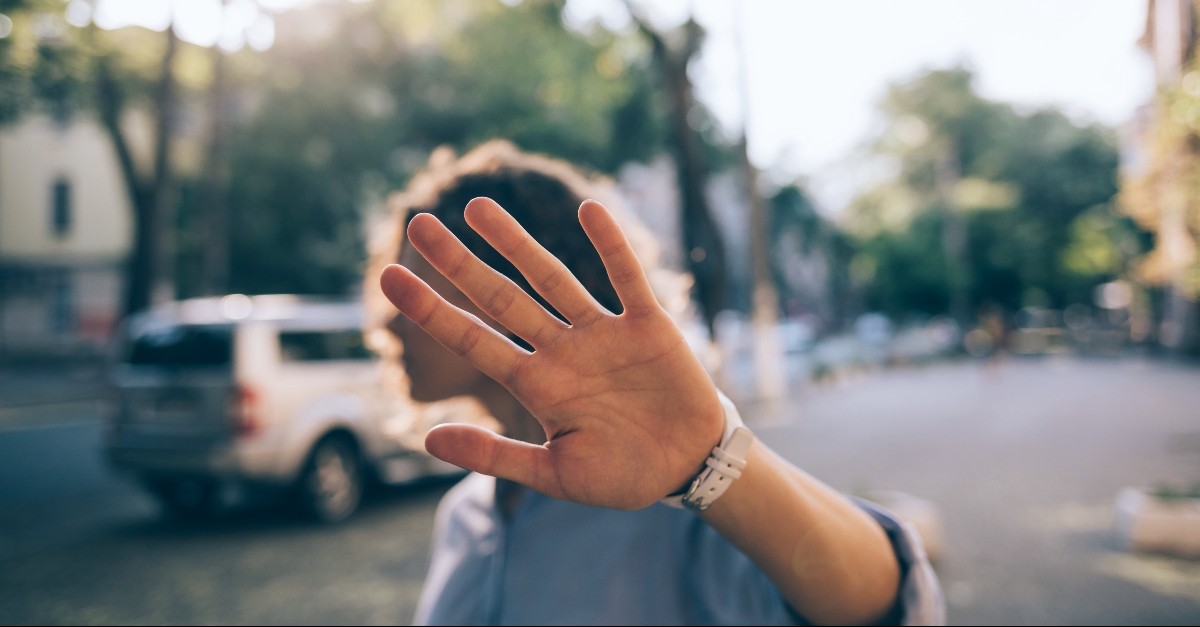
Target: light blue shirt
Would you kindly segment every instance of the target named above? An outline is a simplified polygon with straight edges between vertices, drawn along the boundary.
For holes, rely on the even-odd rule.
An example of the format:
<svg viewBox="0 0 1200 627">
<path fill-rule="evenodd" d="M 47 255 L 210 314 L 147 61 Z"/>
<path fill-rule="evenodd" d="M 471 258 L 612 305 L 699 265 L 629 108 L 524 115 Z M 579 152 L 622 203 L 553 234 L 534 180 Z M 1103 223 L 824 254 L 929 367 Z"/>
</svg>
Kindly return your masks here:
<svg viewBox="0 0 1200 627">
<path fill-rule="evenodd" d="M 492 477 L 472 473 L 445 496 L 438 508 L 431 563 L 413 623 L 420 624 L 509 625 L 582 624 L 608 625 L 719 624 L 784 625 L 804 624 L 804 619 L 794 613 L 765 574 L 748 558 L 692 512 L 659 504 L 629 513 L 552 499 L 529 489 L 509 521 L 504 520 L 495 504 L 496 482 Z M 902 567 L 901 618 L 905 624 L 942 624 L 945 612 L 937 582 L 917 539 L 891 515 L 866 502 L 859 502 L 887 531 Z"/>
</svg>

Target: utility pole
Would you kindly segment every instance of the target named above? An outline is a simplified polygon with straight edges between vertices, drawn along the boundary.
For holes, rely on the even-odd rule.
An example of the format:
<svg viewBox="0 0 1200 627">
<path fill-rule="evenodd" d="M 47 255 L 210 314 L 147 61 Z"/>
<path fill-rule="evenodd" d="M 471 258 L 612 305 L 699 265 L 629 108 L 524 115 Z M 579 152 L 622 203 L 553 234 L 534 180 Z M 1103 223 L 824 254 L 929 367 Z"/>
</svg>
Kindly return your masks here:
<svg viewBox="0 0 1200 627">
<path fill-rule="evenodd" d="M 771 269 L 771 241 L 765 207 L 759 188 L 759 171 L 750 160 L 748 133 L 750 110 L 749 64 L 743 29 L 743 2 L 734 2 L 735 30 L 739 62 L 739 88 L 742 116 L 740 148 L 744 175 L 746 198 L 750 210 L 752 267 L 754 275 L 752 324 L 753 330 L 753 352 L 756 375 L 755 379 L 758 397 L 766 402 L 783 397 L 786 385 L 781 349 L 778 334 L 778 298 Z"/>
</svg>

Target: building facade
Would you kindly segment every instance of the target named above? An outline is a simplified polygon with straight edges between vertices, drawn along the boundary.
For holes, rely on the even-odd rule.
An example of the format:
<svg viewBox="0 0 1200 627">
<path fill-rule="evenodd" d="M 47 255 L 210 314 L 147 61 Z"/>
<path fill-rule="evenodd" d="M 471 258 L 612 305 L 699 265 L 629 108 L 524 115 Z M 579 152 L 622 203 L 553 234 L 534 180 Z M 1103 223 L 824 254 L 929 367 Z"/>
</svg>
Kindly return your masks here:
<svg viewBox="0 0 1200 627">
<path fill-rule="evenodd" d="M 119 317 L 122 268 L 131 245 L 131 210 L 108 138 L 98 124 L 79 116 L 64 121 L 33 114 L 10 126 L 0 129 L 0 362 L 75 356 L 101 353 Z"/>
</svg>

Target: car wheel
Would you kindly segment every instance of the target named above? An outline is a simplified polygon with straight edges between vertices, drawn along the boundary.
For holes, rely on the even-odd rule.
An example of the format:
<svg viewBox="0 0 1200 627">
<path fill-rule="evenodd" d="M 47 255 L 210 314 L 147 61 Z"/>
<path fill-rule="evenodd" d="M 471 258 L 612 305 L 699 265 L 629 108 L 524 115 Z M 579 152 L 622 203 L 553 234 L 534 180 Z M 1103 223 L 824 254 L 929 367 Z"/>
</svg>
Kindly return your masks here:
<svg viewBox="0 0 1200 627">
<path fill-rule="evenodd" d="M 348 518 L 357 508 L 360 502 L 364 485 L 364 473 L 357 449 L 351 440 L 345 437 L 332 436 L 322 439 L 314 448 L 300 480 L 301 497 L 310 513 L 322 522 L 337 522 Z"/>
<path fill-rule="evenodd" d="M 196 479 L 155 481 L 148 484 L 150 491 L 158 501 L 164 513 L 172 517 L 186 519 L 197 519 L 212 513 L 217 501 L 217 486 L 211 481 Z"/>
</svg>

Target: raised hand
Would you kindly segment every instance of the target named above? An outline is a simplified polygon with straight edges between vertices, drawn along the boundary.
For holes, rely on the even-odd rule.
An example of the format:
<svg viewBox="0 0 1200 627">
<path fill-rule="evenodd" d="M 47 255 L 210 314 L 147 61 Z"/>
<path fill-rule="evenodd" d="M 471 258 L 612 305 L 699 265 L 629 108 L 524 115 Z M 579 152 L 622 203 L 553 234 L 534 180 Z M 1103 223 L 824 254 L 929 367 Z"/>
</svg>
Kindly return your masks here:
<svg viewBox="0 0 1200 627">
<path fill-rule="evenodd" d="M 410 222 L 407 240 L 484 313 L 534 348 L 528 352 L 475 316 L 456 307 L 405 267 L 391 264 L 381 275 L 381 288 L 397 308 L 436 340 L 503 385 L 542 424 L 547 441 L 541 446 L 506 438 L 483 428 L 461 424 L 440 425 L 427 434 L 426 447 L 433 455 L 461 467 L 522 483 L 550 496 L 593 505 L 625 509 L 644 508 L 680 486 L 695 473 L 721 437 L 724 419 L 713 383 L 676 326 L 656 301 L 641 265 L 611 214 L 599 202 L 587 201 L 579 209 L 579 221 L 601 257 L 625 311 L 617 316 L 600 306 L 561 262 L 537 243 L 511 216 L 490 199 L 478 198 L 466 205 L 466 222 L 521 272 L 535 290 L 570 321 L 563 324 L 511 281 L 479 260 L 431 214 L 420 214 Z"/>
</svg>

